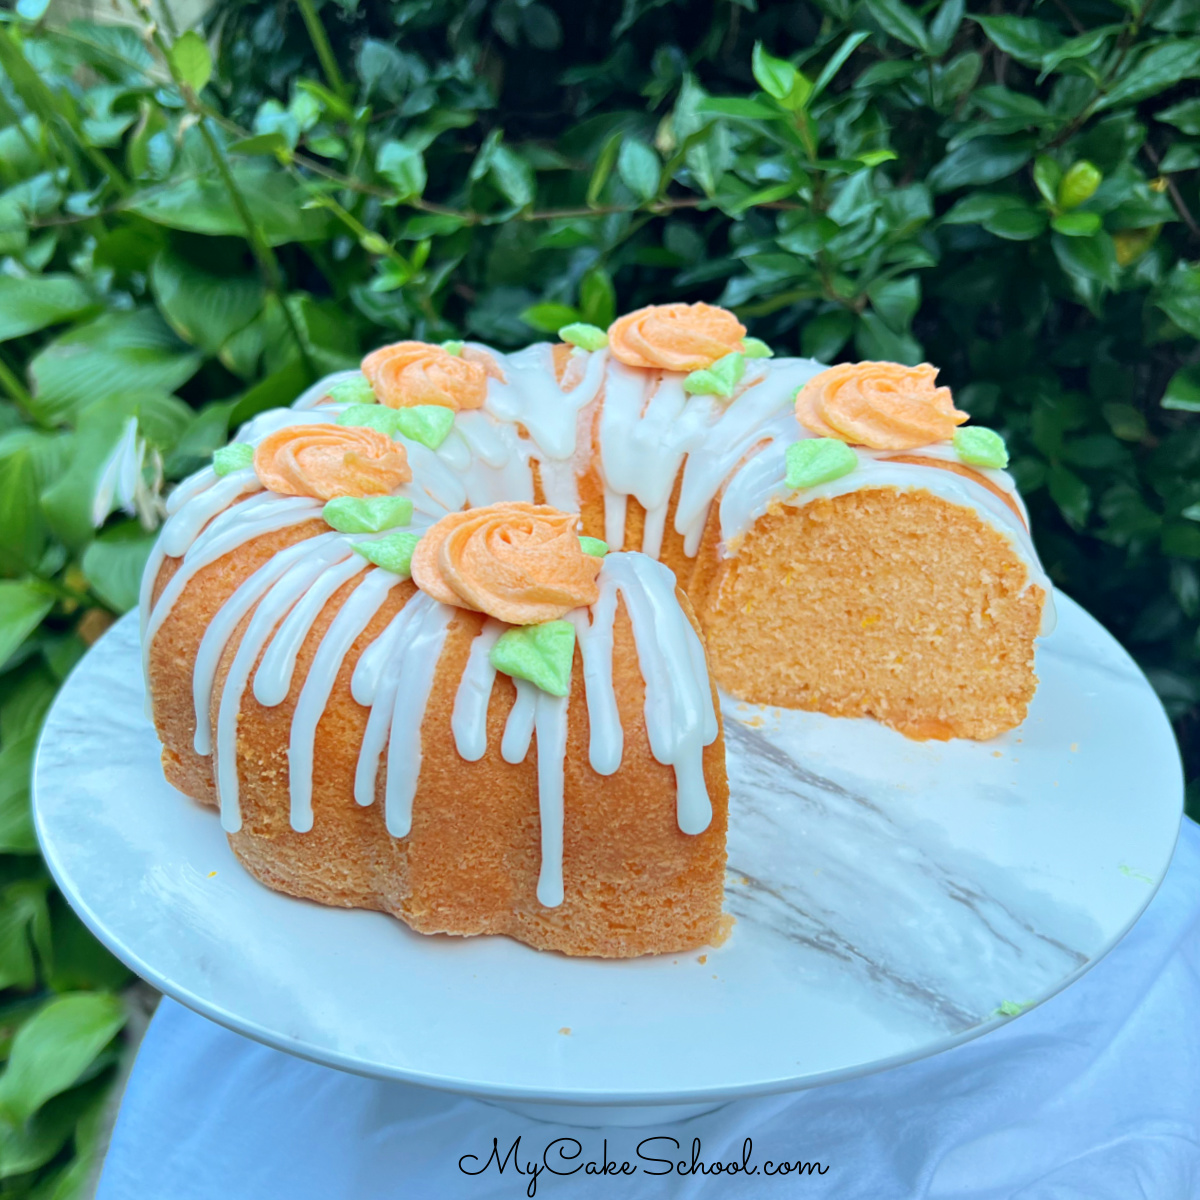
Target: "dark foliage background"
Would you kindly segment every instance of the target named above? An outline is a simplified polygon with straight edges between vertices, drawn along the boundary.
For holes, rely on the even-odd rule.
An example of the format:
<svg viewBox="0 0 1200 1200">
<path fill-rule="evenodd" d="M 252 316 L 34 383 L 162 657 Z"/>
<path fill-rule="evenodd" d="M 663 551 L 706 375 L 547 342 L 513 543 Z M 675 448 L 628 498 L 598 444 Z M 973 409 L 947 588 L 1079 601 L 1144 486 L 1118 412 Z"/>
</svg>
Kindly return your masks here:
<svg viewBox="0 0 1200 1200">
<path fill-rule="evenodd" d="M 68 1197 L 83 1188 L 119 1037 L 124 972 L 98 950 L 56 897 L 38 860 L 28 816 L 28 770 L 37 727 L 57 684 L 114 613 L 130 608 L 166 483 L 197 467 L 248 414 L 291 400 L 307 381 L 400 334 L 437 341 L 465 333 L 508 347 L 655 301 L 699 298 L 732 307 L 779 352 L 937 362 L 962 407 L 1007 435 L 1049 573 L 1118 635 L 1148 672 L 1174 719 L 1192 781 L 1200 777 L 1200 202 L 1200 8 L 1190 0 L 1051 0 L 1041 3 L 712 0 L 426 0 L 271 3 L 219 0 L 197 33 L 155 9 L 124 25 L 63 22 L 39 0 L 0 14 L 0 391 L 0 801 L 0 1196 Z"/>
</svg>

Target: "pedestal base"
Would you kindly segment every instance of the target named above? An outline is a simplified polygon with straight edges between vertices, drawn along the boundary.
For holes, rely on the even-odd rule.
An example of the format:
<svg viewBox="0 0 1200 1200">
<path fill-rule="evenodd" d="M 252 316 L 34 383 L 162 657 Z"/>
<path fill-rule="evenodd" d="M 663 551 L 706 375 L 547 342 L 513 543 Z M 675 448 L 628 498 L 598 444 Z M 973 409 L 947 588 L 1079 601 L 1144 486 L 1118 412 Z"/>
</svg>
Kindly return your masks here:
<svg viewBox="0 0 1200 1200">
<path fill-rule="evenodd" d="M 714 1111 L 724 1106 L 723 1102 L 676 1105 L 578 1105 L 543 1103 L 523 1103 L 493 1100 L 485 1102 L 540 1122 L 590 1128 L 659 1126 L 682 1121 Z"/>
</svg>

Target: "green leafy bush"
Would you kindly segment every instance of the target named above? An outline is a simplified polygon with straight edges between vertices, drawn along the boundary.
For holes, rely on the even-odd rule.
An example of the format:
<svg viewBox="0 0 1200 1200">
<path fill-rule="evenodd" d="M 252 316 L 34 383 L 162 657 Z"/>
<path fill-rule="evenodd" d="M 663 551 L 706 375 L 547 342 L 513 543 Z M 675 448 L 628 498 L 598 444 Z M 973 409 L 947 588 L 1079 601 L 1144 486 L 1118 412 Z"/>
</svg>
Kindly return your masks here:
<svg viewBox="0 0 1200 1200">
<path fill-rule="evenodd" d="M 29 827 L 27 777 L 36 728 L 56 685 L 109 617 L 131 606 L 166 484 L 200 465 L 238 423 L 386 339 L 474 336 L 506 347 L 667 298 L 706 299 L 736 309 L 755 334 L 785 353 L 937 362 L 961 406 L 1007 435 L 1049 573 L 1120 636 L 1147 670 L 1176 722 L 1192 778 L 1200 774 L 1200 230 L 1199 8 L 1189 0 L 1058 0 L 1006 15 L 983 3 L 822 0 L 816 2 L 428 0 L 279 4 L 221 0 L 203 31 L 56 22 L 36 0 L 0 16 L 0 390 L 0 869 L 0 1029 L 11 1055 L 0 1081 L 0 1195 L 68 1195 L 70 1136 L 85 1148 L 118 1017 L 103 993 L 123 982 L 51 893 Z M 30 1058 L 54 1029 L 75 1030 L 51 1091 L 30 1085 Z"/>
</svg>

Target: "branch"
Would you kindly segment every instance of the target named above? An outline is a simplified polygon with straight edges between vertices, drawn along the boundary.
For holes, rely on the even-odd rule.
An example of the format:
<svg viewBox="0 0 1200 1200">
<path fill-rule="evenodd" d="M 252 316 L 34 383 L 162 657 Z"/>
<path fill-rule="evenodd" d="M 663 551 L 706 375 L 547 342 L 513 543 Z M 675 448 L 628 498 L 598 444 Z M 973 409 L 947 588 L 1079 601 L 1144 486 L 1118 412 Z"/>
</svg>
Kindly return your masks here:
<svg viewBox="0 0 1200 1200">
<path fill-rule="evenodd" d="M 1193 237 L 1200 239 L 1200 225 L 1187 206 L 1179 189 L 1171 175 L 1163 176 L 1159 177 L 1165 180 L 1166 188 L 1175 209 L 1188 228 Z M 1147 143 L 1143 143 L 1142 148 L 1158 172 L 1161 160 L 1160 155 Z"/>
</svg>

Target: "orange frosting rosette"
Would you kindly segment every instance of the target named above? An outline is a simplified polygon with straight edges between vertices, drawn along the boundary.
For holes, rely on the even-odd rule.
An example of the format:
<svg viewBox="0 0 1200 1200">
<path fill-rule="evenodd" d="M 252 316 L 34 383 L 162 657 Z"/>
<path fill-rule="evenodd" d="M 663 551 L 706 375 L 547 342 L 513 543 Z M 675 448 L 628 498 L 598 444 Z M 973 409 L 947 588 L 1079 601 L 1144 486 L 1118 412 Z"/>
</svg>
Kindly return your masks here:
<svg viewBox="0 0 1200 1200">
<path fill-rule="evenodd" d="M 390 408 L 435 405 L 455 410 L 478 409 L 486 400 L 488 375 L 493 373 L 478 353 L 456 356 L 439 346 L 417 341 L 404 341 L 380 348 L 363 358 L 361 368 L 379 401 Z"/>
<path fill-rule="evenodd" d="M 643 307 L 616 320 L 608 330 L 610 350 L 614 357 L 629 366 L 685 372 L 706 369 L 719 359 L 730 353 L 741 350 L 746 328 L 727 310 L 700 302 L 692 304 L 680 303 Z"/>
<path fill-rule="evenodd" d="M 938 369 L 926 363 L 911 368 L 894 362 L 866 362 L 839 364 L 811 378 L 797 394 L 795 411 L 798 422 L 815 435 L 879 450 L 907 450 L 952 438 L 955 428 L 967 420 L 969 415 L 954 408 L 950 388 L 934 386 Z"/>
<path fill-rule="evenodd" d="M 327 501 L 338 497 L 380 495 L 389 493 L 412 478 L 405 449 L 375 429 L 327 424 L 307 424 L 281 429 L 265 438 L 256 448 L 253 465 L 259 479 L 267 489 L 283 495 L 308 496 Z"/>
<path fill-rule="evenodd" d="M 558 619 L 572 609 L 595 603 L 599 595 L 596 579 L 603 559 L 583 553 L 577 532 L 579 518 L 548 506 L 514 502 L 465 510 L 442 518 L 425 532 L 412 555 L 411 574 L 417 586 L 438 601 L 484 613 L 514 625 L 528 625 Z"/>
</svg>

